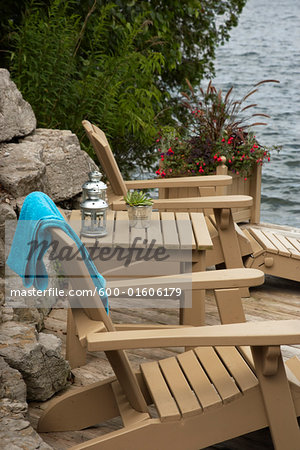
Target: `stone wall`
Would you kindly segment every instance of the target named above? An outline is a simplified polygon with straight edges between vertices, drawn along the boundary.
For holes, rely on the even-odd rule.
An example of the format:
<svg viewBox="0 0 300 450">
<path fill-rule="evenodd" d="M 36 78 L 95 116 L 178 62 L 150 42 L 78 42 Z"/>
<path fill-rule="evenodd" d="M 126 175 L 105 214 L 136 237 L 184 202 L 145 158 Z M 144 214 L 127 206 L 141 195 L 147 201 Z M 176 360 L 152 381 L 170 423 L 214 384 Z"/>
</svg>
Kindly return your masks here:
<svg viewBox="0 0 300 450">
<path fill-rule="evenodd" d="M 36 129 L 36 118 L 30 105 L 25 101 L 12 80 L 9 73 L 6 69 L 0 69 L 0 286 L 1 290 L 0 299 L 0 324 L 5 314 L 3 310 L 3 287 L 5 252 L 4 240 L 5 236 L 5 225 L 11 220 L 16 220 L 26 195 L 34 191 L 42 191 L 49 195 L 54 202 L 73 205 L 77 203 L 81 193 L 82 185 L 88 178 L 88 173 L 97 168 L 93 161 L 86 152 L 81 150 L 77 136 L 68 130 Z"/>
<path fill-rule="evenodd" d="M 36 129 L 36 119 L 32 108 L 24 99 L 11 79 L 8 71 L 0 68 L 0 430 L 0 438 L 4 449 L 19 448 L 51 448 L 39 438 L 26 419 L 27 400 L 45 400 L 66 386 L 70 372 L 69 364 L 61 357 L 61 343 L 58 337 L 40 332 L 43 327 L 43 319 L 48 309 L 26 308 L 10 308 L 5 305 L 4 283 L 5 279 L 5 225 L 11 220 L 16 221 L 25 197 L 32 191 L 43 191 L 56 202 L 72 204 L 78 203 L 82 185 L 88 178 L 88 172 L 97 168 L 87 153 L 81 150 L 77 137 L 69 130 Z"/>
</svg>

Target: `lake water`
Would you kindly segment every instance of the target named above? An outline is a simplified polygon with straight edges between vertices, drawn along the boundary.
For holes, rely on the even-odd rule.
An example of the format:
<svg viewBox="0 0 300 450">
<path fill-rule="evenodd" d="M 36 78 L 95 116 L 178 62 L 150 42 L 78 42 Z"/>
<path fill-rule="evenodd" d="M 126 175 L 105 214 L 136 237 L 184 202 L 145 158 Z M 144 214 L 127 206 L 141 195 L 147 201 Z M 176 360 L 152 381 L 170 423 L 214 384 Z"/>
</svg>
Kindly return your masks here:
<svg viewBox="0 0 300 450">
<path fill-rule="evenodd" d="M 278 156 L 275 152 L 270 163 L 266 164 L 263 169 L 261 221 L 266 222 L 300 227 L 300 3 L 296 0 L 248 0 L 240 18 L 239 25 L 231 31 L 230 41 L 217 50 L 216 65 L 216 76 L 213 83 L 217 88 L 221 88 L 226 91 L 233 85 L 236 99 L 242 97 L 254 84 L 264 79 L 278 79 L 281 84 L 270 84 L 262 85 L 257 93 L 250 97 L 252 103 L 258 103 L 259 111 L 270 115 L 272 119 L 266 119 L 268 126 L 255 127 L 255 133 L 258 141 L 265 145 L 277 144 L 284 146 Z"/>
</svg>

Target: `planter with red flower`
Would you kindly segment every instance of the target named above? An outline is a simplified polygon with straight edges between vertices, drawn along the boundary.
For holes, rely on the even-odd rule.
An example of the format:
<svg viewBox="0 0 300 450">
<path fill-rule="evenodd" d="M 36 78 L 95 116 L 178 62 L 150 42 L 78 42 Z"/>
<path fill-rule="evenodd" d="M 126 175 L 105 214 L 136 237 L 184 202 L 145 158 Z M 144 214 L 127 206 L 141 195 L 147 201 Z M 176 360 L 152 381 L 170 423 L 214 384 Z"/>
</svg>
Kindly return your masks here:
<svg viewBox="0 0 300 450">
<path fill-rule="evenodd" d="M 247 115 L 250 108 L 255 107 L 256 103 L 242 107 L 246 99 L 256 92 L 259 85 L 276 80 L 266 80 L 259 83 L 240 100 L 236 101 L 231 100 L 232 87 L 223 98 L 222 91 L 217 91 L 210 82 L 206 91 L 200 89 L 201 100 L 196 96 L 190 85 L 191 95 L 184 94 L 185 98 L 185 105 L 189 111 L 185 124 L 175 128 L 164 128 L 159 138 L 159 145 L 160 165 L 156 173 L 159 177 L 170 177 L 204 175 L 229 173 L 233 178 L 233 182 L 227 191 L 228 194 L 234 194 L 251 195 L 254 200 L 252 209 L 234 211 L 235 220 L 240 221 L 250 220 L 253 224 L 259 222 L 260 208 L 261 171 L 263 163 L 270 161 L 272 149 L 280 150 L 278 146 L 268 148 L 260 144 L 253 133 L 247 131 L 251 127 L 257 125 L 267 125 L 263 122 L 256 122 L 249 124 L 248 120 L 252 117 L 257 116 L 270 117 L 265 114 L 256 114 Z M 189 188 L 182 190 L 169 189 L 161 194 L 166 198 L 174 198 L 186 196 L 198 196 L 200 191 L 196 188 Z M 200 192 L 200 195 L 210 195 L 209 191 Z M 222 163 L 226 157 L 226 168 Z"/>
</svg>

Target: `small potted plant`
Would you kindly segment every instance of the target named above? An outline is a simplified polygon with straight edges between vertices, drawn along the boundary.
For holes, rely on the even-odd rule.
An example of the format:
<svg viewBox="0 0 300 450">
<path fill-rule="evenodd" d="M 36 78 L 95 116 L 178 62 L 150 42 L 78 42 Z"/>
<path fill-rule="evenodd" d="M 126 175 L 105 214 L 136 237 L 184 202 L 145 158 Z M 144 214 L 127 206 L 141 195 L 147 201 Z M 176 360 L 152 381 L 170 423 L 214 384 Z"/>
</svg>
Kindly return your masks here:
<svg viewBox="0 0 300 450">
<path fill-rule="evenodd" d="M 149 196 L 142 191 L 135 190 L 133 191 L 128 191 L 127 195 L 124 198 L 127 207 L 130 225 L 131 227 L 142 228 L 148 228 L 150 225 L 152 209 L 153 201 Z"/>
</svg>

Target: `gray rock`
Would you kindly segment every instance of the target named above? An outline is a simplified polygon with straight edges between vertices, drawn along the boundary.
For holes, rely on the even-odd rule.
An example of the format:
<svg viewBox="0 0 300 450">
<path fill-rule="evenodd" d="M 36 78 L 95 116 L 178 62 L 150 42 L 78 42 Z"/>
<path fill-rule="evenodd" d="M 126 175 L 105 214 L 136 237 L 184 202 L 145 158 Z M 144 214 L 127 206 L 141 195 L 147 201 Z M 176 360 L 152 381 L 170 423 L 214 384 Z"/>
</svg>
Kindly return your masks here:
<svg viewBox="0 0 300 450">
<path fill-rule="evenodd" d="M 44 186 L 44 176 L 46 168 L 44 163 L 41 161 L 42 149 L 42 145 L 37 142 L 27 142 L 23 139 L 20 143 L 0 144 L 0 182 L 9 193 L 15 197 L 20 197 L 26 195 L 35 190 L 43 190 Z M 10 155 L 5 158 L 2 157 L 6 150 Z"/>
<path fill-rule="evenodd" d="M 4 243 L 2 238 L 0 236 L 0 270 L 3 266 L 4 268 L 5 262 L 5 248 Z"/>
<path fill-rule="evenodd" d="M 18 308 L 13 308 L 13 315 L 12 320 L 19 322 L 23 322 L 35 325 L 36 329 L 39 331 L 43 329 L 44 327 L 44 320 L 47 316 L 50 310 L 48 309 L 41 308 L 27 307 L 22 305 L 22 307 Z"/>
<path fill-rule="evenodd" d="M 16 214 L 13 207 L 9 204 L 5 202 L 1 203 L 0 204 L 0 238 L 4 239 L 5 235 L 5 226 L 9 226 L 11 220 L 16 220 Z"/>
<path fill-rule="evenodd" d="M 17 197 L 19 198 L 15 199 L 16 205 L 17 210 L 21 211 L 24 201 L 26 197 L 27 196 L 23 196 L 21 197 Z"/>
<path fill-rule="evenodd" d="M 32 135 L 24 139 L 24 142 L 37 142 L 42 144 L 42 154 L 41 159 L 46 166 L 45 178 L 45 188 L 44 192 L 50 196 L 53 201 L 57 202 L 74 197 L 82 191 L 82 185 L 88 178 L 89 171 L 98 169 L 87 153 L 81 150 L 77 136 L 68 130 L 56 130 L 36 129 Z"/>
<path fill-rule="evenodd" d="M 1 442 L 0 447 L 7 450 L 18 449 L 50 449 L 51 447 L 44 443 L 37 433 L 33 429 L 28 421 L 25 417 L 27 413 L 28 407 L 26 400 L 26 385 L 21 375 L 17 370 L 10 367 L 1 356 L 0 359 L 0 438 Z"/>
<path fill-rule="evenodd" d="M 51 449 L 51 447 L 46 444 L 34 430 L 25 416 L 27 412 L 27 403 L 22 401 L 12 400 L 9 398 L 2 398 L 0 401 L 0 436 L 1 444 L 0 446 L 2 450 L 14 450 Z"/>
<path fill-rule="evenodd" d="M 16 401 L 20 403 L 26 403 L 26 386 L 23 380 L 21 374 L 17 370 L 10 367 L 5 361 L 3 357 L 0 357 L 0 399 L 5 398 Z"/>
<path fill-rule="evenodd" d="M 5 300 L 4 294 L 5 288 L 5 283 L 3 278 L 0 278 L 0 325 L 3 321 L 3 307 Z"/>
<path fill-rule="evenodd" d="M 68 363 L 61 356 L 61 340 L 52 334 L 36 333 L 34 326 L 27 324 L 12 322 L 6 322 L 0 325 L 0 354 L 10 366 L 20 371 L 27 386 L 27 400 L 33 400 L 44 401 L 66 386 L 70 370 Z"/>
<path fill-rule="evenodd" d="M 36 119 L 33 111 L 29 103 L 24 100 L 21 93 L 17 88 L 15 84 L 10 78 L 9 72 L 5 69 L 0 69 L 0 142 L 9 141 L 15 137 L 25 136 L 31 133 L 36 128 Z"/>
<path fill-rule="evenodd" d="M 17 417 L 5 417 L 2 419 L 0 419 L 0 429 L 1 449 L 4 450 L 51 450 L 52 448 L 42 440 L 40 436 L 34 431 L 29 422 L 21 417 Z M 1 402 L 0 400 L 0 410 L 1 408 Z"/>
<path fill-rule="evenodd" d="M 4 306 L 1 311 L 1 322 L 5 322 L 12 321 L 14 315 L 13 308 L 11 308 Z"/>
<path fill-rule="evenodd" d="M 21 277 L 14 272 L 6 265 L 5 268 L 5 304 L 6 308 L 2 311 L 5 315 L 2 321 L 12 320 L 34 324 L 39 332 L 44 328 L 44 319 L 48 314 L 60 298 L 56 296 L 58 292 L 64 292 L 59 276 L 54 266 L 54 262 L 49 259 L 49 254 L 47 253 L 43 259 L 48 275 L 48 285 L 42 296 L 36 295 L 38 294 L 33 295 L 33 287 L 30 287 L 28 291 L 24 287 Z M 9 253 L 10 247 L 7 242 L 6 254 Z M 30 296 L 25 294 L 30 292 Z M 6 241 L 9 241 L 8 236 Z"/>
<path fill-rule="evenodd" d="M 53 201 L 58 202 L 71 198 L 79 194 L 82 189 L 82 185 L 88 178 L 89 171 L 97 169 L 97 167 L 87 153 L 81 150 L 78 138 L 71 131 L 65 130 L 58 130 L 36 129 L 34 133 L 19 141 L 19 143 L 4 144 L 0 144 L 0 182 L 9 193 L 22 201 L 22 197 L 33 191 L 42 191 L 49 195 Z M 10 154 L 5 157 L 4 154 Z"/>
</svg>

